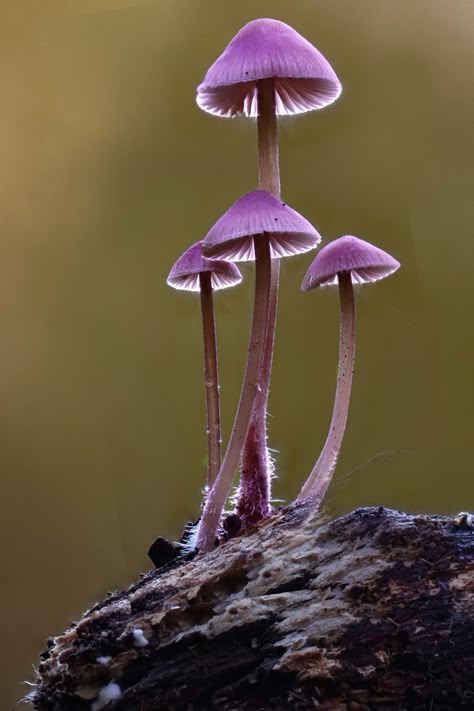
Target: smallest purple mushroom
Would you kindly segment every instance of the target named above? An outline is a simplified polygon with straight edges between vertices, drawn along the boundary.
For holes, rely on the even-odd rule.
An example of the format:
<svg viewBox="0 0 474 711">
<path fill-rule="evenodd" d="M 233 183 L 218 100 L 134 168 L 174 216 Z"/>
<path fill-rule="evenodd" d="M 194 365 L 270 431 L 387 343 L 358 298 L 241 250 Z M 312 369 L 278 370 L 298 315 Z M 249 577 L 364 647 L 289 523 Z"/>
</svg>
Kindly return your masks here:
<svg viewBox="0 0 474 711">
<path fill-rule="evenodd" d="M 208 452 L 208 487 L 211 487 L 219 471 L 221 463 L 221 435 L 218 368 L 217 348 L 213 302 L 213 291 L 237 285 L 242 281 L 242 276 L 235 264 L 219 260 L 209 260 L 202 256 L 202 248 L 203 242 L 199 241 L 190 247 L 176 262 L 167 279 L 167 285 L 177 289 L 191 291 L 200 291 L 203 330 L 207 416 Z"/>
<path fill-rule="evenodd" d="M 311 498 L 318 508 L 330 483 L 337 461 L 342 442 L 348 414 L 355 355 L 355 313 L 353 285 L 376 281 L 382 279 L 396 271 L 400 266 L 399 262 L 382 250 L 365 241 L 353 236 L 344 236 L 332 242 L 320 250 L 308 270 L 301 287 L 304 292 L 319 286 L 338 284 L 341 305 L 339 360 L 336 394 L 332 419 L 328 435 L 322 451 L 311 473 L 298 496 L 298 500 Z"/>
</svg>

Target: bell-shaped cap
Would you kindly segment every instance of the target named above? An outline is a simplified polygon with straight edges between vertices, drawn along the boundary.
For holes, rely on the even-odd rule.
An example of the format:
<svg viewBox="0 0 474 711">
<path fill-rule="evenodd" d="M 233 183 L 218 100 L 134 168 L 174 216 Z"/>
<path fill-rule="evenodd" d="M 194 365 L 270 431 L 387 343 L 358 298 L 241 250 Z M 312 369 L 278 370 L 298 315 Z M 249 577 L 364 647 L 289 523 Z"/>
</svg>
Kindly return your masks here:
<svg viewBox="0 0 474 711">
<path fill-rule="evenodd" d="M 254 190 L 241 197 L 218 221 L 211 229 L 204 240 L 203 254 L 212 259 L 225 259 L 231 261 L 246 261 L 255 260 L 254 239 L 265 235 L 269 240 L 271 257 L 276 258 L 289 256 L 308 251 L 317 247 L 322 238 L 308 221 L 285 203 L 267 191 L 261 190 Z"/>
<path fill-rule="evenodd" d="M 343 89 L 332 67 L 323 55 L 309 42 L 291 27 L 283 22 L 271 19 L 257 19 L 246 24 L 231 41 L 222 54 L 209 69 L 197 91 L 197 104 L 204 110 L 223 117 L 232 117 L 238 115 L 257 116 L 257 99 L 256 82 L 261 79 L 275 78 L 276 110 L 278 115 L 302 113 L 314 109 L 319 109 L 335 101 Z"/>
<path fill-rule="evenodd" d="M 303 280 L 301 288 L 305 292 L 316 287 L 337 284 L 337 275 L 342 272 L 351 272 L 352 282 L 360 284 L 380 280 L 390 275 L 400 267 L 400 263 L 384 251 L 365 241 L 353 236 L 343 236 L 322 248 L 310 266 Z"/>
<path fill-rule="evenodd" d="M 174 265 L 167 279 L 167 284 L 176 289 L 192 291 L 200 291 L 200 284 L 199 275 L 206 272 L 211 273 L 211 285 L 214 290 L 235 286 L 242 281 L 242 276 L 235 264 L 229 262 L 206 259 L 202 254 L 203 241 L 198 241 L 182 254 Z"/>
</svg>

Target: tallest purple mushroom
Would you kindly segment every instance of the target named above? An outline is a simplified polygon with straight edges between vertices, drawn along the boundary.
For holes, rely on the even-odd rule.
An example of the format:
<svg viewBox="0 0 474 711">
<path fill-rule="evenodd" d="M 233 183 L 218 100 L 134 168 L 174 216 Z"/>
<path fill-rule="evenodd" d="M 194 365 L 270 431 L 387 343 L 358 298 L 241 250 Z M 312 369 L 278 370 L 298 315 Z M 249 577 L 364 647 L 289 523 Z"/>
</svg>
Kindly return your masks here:
<svg viewBox="0 0 474 711">
<path fill-rule="evenodd" d="M 239 115 L 256 116 L 260 114 L 257 99 L 257 86 L 260 81 L 270 79 L 274 82 L 276 115 L 291 115 L 325 107 L 335 101 L 342 92 L 341 85 L 334 71 L 324 56 L 309 42 L 291 27 L 283 22 L 266 18 L 252 21 L 245 25 L 231 41 L 221 55 L 210 68 L 197 91 L 197 103 L 204 111 L 224 117 L 231 117 Z"/>
<path fill-rule="evenodd" d="M 291 115 L 322 108 L 334 102 L 340 95 L 342 88 L 337 76 L 327 60 L 313 45 L 287 24 L 273 19 L 258 19 L 245 24 L 209 69 L 197 91 L 197 104 L 204 110 L 217 116 L 230 117 L 241 115 L 257 117 L 259 188 L 280 197 L 280 180 L 277 123 L 277 115 Z M 271 259 L 271 273 L 265 346 L 258 392 L 246 441 L 242 454 L 240 493 L 237 500 L 237 511 L 242 514 L 245 528 L 245 511 L 240 510 L 241 495 L 248 479 L 254 489 L 259 482 L 269 490 L 271 462 L 267 447 L 266 414 L 274 345 L 279 279 L 279 259 Z M 262 510 L 257 516 L 266 515 Z M 256 520 L 248 520 L 249 525 Z"/>
</svg>

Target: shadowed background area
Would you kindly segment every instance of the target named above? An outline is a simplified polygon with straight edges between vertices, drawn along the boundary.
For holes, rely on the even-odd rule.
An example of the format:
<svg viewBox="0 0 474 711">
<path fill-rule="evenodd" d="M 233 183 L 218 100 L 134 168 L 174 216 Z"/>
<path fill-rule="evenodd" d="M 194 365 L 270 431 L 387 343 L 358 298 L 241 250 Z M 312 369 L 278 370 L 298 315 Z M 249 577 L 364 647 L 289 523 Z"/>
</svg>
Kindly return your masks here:
<svg viewBox="0 0 474 711">
<path fill-rule="evenodd" d="M 378 244 L 402 262 L 402 270 L 386 281 L 358 290 L 356 371 L 348 427 L 328 505 L 332 514 L 373 503 L 415 511 L 450 513 L 474 508 L 473 456 L 472 293 L 474 246 L 472 235 L 472 126 L 474 111 L 470 70 L 473 61 L 474 7 L 470 0 L 310 1 L 123 0 L 5 2 L 0 11 L 0 78 L 3 98 L 0 119 L 1 328 L 0 413 L 2 604 L 1 634 L 4 639 L 0 707 L 9 709 L 27 690 L 20 681 L 30 679 L 48 634 L 58 633 L 108 589 L 125 585 L 150 565 L 145 553 L 156 534 L 178 539 L 185 522 L 198 515 L 206 450 L 202 347 L 198 298 L 169 289 L 164 281 L 176 257 L 204 234 L 236 198 L 256 186 L 256 126 L 254 120 L 213 118 L 197 109 L 194 92 L 208 67 L 243 23 L 262 15 L 292 24 L 328 57 L 344 86 L 342 98 L 329 109 L 279 121 L 283 199 L 314 223 L 326 242 L 348 232 Z M 270 445 L 278 450 L 275 498 L 290 500 L 297 494 L 325 439 L 331 413 L 337 364 L 338 300 L 335 289 L 301 294 L 300 285 L 313 253 L 283 262 L 277 342 L 270 407 Z M 245 284 L 216 296 L 225 439 L 231 426 L 246 355 L 253 284 L 252 266 L 245 266 Z"/>
</svg>

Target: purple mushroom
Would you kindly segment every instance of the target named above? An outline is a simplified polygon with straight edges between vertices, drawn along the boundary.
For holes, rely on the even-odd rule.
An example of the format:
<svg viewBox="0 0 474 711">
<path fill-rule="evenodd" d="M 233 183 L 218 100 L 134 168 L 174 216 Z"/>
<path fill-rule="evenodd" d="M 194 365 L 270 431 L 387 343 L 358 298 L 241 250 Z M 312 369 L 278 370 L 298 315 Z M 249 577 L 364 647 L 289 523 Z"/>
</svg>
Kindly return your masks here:
<svg viewBox="0 0 474 711">
<path fill-rule="evenodd" d="M 337 284 L 339 285 L 341 315 L 340 320 L 340 336 L 338 373 L 336 394 L 332 418 L 328 435 L 322 451 L 312 471 L 298 496 L 298 500 L 312 498 L 316 506 L 320 505 L 331 480 L 334 471 L 341 446 L 348 414 L 355 354 L 355 313 L 353 285 L 376 281 L 382 279 L 396 271 L 400 266 L 399 262 L 382 250 L 365 241 L 353 236 L 344 236 L 330 243 L 319 252 L 306 273 L 301 287 L 304 292 L 316 287 Z"/>
<path fill-rule="evenodd" d="M 210 488 L 216 479 L 221 463 L 221 435 L 218 366 L 214 312 L 213 305 L 213 291 L 237 285 L 242 281 L 242 276 L 235 264 L 224 261 L 209 260 L 202 256 L 202 249 L 203 241 L 198 241 L 184 252 L 174 265 L 167 279 L 167 284 L 173 288 L 189 291 L 200 291 L 204 348 L 205 380 L 207 415 L 208 457 L 208 487 Z"/>
<path fill-rule="evenodd" d="M 266 191 L 256 190 L 244 195 L 222 216 L 206 236 L 203 246 L 203 254 L 209 257 L 234 261 L 255 260 L 255 300 L 247 362 L 238 408 L 224 459 L 217 478 L 207 497 L 198 531 L 197 545 L 200 550 L 209 551 L 214 547 L 219 521 L 234 478 L 243 446 L 248 432 L 252 410 L 258 390 L 264 357 L 265 339 L 261 336 L 267 332 L 268 309 L 270 278 L 270 264 L 272 259 L 308 251 L 316 247 L 320 240 L 320 236 L 309 222 L 294 210 Z M 268 482 L 263 482 L 255 488 L 266 498 L 263 506 L 268 506 Z"/>
<path fill-rule="evenodd" d="M 222 54 L 209 69 L 197 92 L 197 103 L 202 109 L 219 116 L 232 117 L 241 114 L 258 117 L 258 143 L 259 187 L 279 197 L 280 187 L 277 115 L 294 114 L 324 107 L 337 99 L 341 92 L 341 85 L 331 66 L 320 52 L 294 29 L 282 22 L 271 19 L 257 19 L 245 25 L 231 41 Z M 241 476 L 242 483 L 255 477 L 270 480 L 270 458 L 267 447 L 266 417 L 275 333 L 279 277 L 279 259 L 271 261 L 271 279 L 267 333 L 265 337 L 265 354 L 262 372 L 247 440 L 242 453 Z M 246 505 L 238 495 L 237 509 L 246 509 Z M 250 524 L 256 521 L 253 515 Z"/>
<path fill-rule="evenodd" d="M 260 80 L 270 79 L 274 81 L 276 109 L 278 115 L 301 113 L 328 105 L 337 99 L 341 92 L 341 85 L 332 68 L 323 55 L 309 42 L 290 26 L 274 19 L 262 18 L 247 23 L 230 42 L 224 51 L 209 69 L 202 83 L 198 88 L 197 103 L 204 110 L 220 116 L 231 117 L 238 115 L 255 116 L 259 114 L 257 96 L 257 85 Z"/>
</svg>

